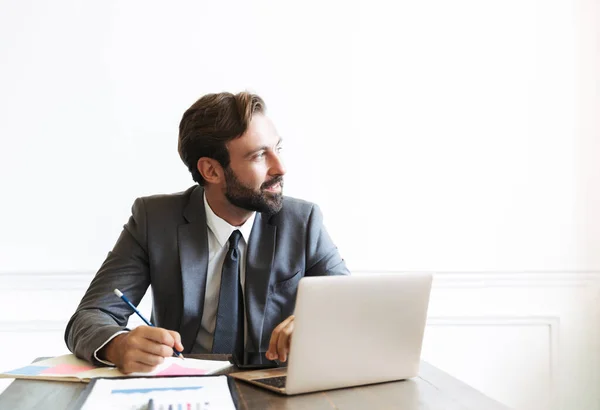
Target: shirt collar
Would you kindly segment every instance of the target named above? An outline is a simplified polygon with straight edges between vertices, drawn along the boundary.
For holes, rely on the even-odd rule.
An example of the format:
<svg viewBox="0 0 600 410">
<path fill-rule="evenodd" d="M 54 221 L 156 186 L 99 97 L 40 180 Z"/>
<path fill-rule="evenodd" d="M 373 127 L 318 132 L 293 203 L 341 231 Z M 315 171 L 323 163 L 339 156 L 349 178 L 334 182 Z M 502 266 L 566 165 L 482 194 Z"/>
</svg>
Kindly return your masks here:
<svg viewBox="0 0 600 410">
<path fill-rule="evenodd" d="M 256 212 L 252 212 L 251 216 L 246 220 L 244 224 L 238 227 L 233 226 L 215 214 L 208 203 L 206 197 L 206 193 L 203 196 L 207 224 L 215 236 L 220 246 L 223 247 L 227 243 L 229 238 L 234 230 L 239 230 L 241 234 L 247 245 L 250 235 L 256 214 Z"/>
</svg>

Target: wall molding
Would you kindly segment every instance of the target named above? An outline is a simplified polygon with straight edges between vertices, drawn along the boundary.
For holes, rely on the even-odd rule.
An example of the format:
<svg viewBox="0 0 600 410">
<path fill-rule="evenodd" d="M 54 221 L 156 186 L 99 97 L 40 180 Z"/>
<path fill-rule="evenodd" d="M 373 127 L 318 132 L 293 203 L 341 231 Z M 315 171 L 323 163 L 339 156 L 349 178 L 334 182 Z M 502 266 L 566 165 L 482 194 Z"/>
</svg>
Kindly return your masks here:
<svg viewBox="0 0 600 410">
<path fill-rule="evenodd" d="M 513 287 L 577 287 L 595 285 L 600 286 L 600 271 L 575 271 L 470 271 L 466 272 L 452 271 L 411 271 L 405 273 L 433 273 L 433 288 L 487 288 L 492 287 L 496 288 Z M 356 271 L 355 274 L 363 275 L 374 274 L 393 274 L 400 273 L 404 271 Z"/>
<path fill-rule="evenodd" d="M 548 335 L 549 355 L 548 359 L 549 377 L 552 398 L 550 402 L 553 403 L 553 408 L 557 408 L 558 404 L 557 397 L 561 387 L 558 383 L 559 361 L 560 321 L 560 316 L 540 316 L 536 315 L 510 316 L 494 316 L 490 315 L 480 316 L 464 316 L 432 316 L 427 318 L 426 326 L 468 327 L 480 327 L 484 326 L 505 327 L 541 326 L 548 328 Z"/>
<path fill-rule="evenodd" d="M 481 288 L 496 289 L 504 295 L 503 289 L 520 289 L 551 288 L 555 291 L 571 292 L 569 298 L 585 294 L 591 310 L 586 311 L 586 321 L 598 323 L 600 319 L 600 271 L 491 271 L 471 272 L 440 271 L 431 272 L 434 276 L 433 288 L 451 300 L 455 290 L 463 297 L 465 291 L 476 296 Z M 571 385 L 560 385 L 559 380 L 563 371 L 577 371 L 568 363 L 560 363 L 560 355 L 559 344 L 562 338 L 565 347 L 576 336 L 569 331 L 573 318 L 570 312 L 564 311 L 565 315 L 556 311 L 541 311 L 536 315 L 527 315 L 519 316 L 503 310 L 503 306 L 498 306 L 498 310 L 475 317 L 476 311 L 455 311 L 455 315 L 443 316 L 443 310 L 428 318 L 426 326 L 448 326 L 452 327 L 469 326 L 544 326 L 548 328 L 550 354 L 548 358 L 550 372 L 548 376 L 553 388 L 554 402 L 559 404 L 565 394 L 575 392 L 578 388 Z M 70 292 L 65 297 L 81 297 L 95 275 L 95 271 L 81 272 L 0 272 L 0 294 L 14 293 L 26 295 L 30 292 L 35 292 L 37 297 L 50 300 L 54 292 Z M 0 314 L 0 333 L 3 337 L 9 333 L 53 333 L 62 334 L 66 325 L 65 320 L 44 320 L 10 321 L 6 309 L 4 315 Z M 585 368 L 591 368 L 591 376 L 596 381 L 600 381 L 600 350 L 595 349 L 590 352 Z M 356 275 L 403 273 L 397 270 L 373 271 L 359 270 L 352 272 Z M 600 348 L 600 327 L 592 327 L 589 331 L 594 345 Z M 544 291 L 535 293 L 536 297 L 542 297 Z"/>
<path fill-rule="evenodd" d="M 505 326 L 509 327 L 524 326 L 542 326 L 548 328 L 549 336 L 549 350 L 550 354 L 549 361 L 549 368 L 551 372 L 551 381 L 554 386 L 559 360 L 559 354 L 560 316 L 521 315 L 501 316 L 490 315 L 480 316 L 462 316 L 431 316 L 427 318 L 426 326 L 449 326 L 453 327 L 468 326 L 474 326 L 478 327 L 485 326 Z"/>
</svg>

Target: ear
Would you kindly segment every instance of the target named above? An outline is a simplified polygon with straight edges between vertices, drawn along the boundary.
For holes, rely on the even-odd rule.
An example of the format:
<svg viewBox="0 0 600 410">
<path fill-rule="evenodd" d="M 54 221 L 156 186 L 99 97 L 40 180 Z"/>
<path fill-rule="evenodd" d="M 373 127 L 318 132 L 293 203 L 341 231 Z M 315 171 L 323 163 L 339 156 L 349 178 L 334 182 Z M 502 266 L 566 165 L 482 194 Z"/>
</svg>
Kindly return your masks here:
<svg viewBox="0 0 600 410">
<path fill-rule="evenodd" d="M 218 184 L 224 181 L 224 171 L 222 167 L 219 162 L 211 158 L 205 157 L 201 157 L 197 163 L 197 168 L 199 172 L 207 183 Z"/>
</svg>

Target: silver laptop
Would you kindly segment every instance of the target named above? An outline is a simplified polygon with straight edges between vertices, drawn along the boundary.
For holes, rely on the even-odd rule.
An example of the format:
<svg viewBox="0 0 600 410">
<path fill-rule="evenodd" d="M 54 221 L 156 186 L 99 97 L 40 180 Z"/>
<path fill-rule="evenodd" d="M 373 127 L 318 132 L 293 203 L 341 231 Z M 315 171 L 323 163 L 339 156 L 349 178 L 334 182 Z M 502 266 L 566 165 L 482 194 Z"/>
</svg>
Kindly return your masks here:
<svg viewBox="0 0 600 410">
<path fill-rule="evenodd" d="M 295 326 L 290 349 L 287 368 L 280 368 L 233 373 L 231 376 L 280 393 L 288 395 L 405 379 L 417 376 L 432 280 L 431 274 L 397 274 L 385 275 L 306 277 L 299 282 L 295 311 Z"/>
</svg>

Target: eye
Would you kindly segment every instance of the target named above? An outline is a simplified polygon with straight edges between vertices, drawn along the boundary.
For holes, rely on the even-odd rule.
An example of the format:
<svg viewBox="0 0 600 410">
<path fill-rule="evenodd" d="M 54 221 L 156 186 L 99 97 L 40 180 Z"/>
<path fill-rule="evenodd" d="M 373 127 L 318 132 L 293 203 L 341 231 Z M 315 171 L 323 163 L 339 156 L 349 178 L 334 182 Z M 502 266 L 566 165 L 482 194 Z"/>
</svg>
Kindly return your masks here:
<svg viewBox="0 0 600 410">
<path fill-rule="evenodd" d="M 282 152 L 283 151 L 283 147 L 282 146 L 278 146 L 277 148 L 276 146 L 276 151 L 278 154 Z"/>
<path fill-rule="evenodd" d="M 261 159 L 265 156 L 265 152 L 263 151 L 261 151 L 255 155 L 254 158 L 257 159 Z"/>
</svg>

